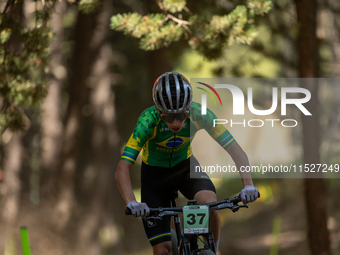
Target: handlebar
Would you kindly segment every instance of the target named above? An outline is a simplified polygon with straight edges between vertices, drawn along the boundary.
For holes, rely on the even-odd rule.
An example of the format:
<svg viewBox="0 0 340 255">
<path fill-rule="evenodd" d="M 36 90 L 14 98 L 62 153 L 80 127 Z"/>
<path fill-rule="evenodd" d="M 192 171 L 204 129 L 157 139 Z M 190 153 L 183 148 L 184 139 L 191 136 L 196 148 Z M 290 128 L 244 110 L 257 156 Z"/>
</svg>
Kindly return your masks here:
<svg viewBox="0 0 340 255">
<path fill-rule="evenodd" d="M 240 195 L 230 199 L 228 198 L 227 198 L 223 200 L 205 204 L 201 204 L 204 205 L 209 206 L 209 208 L 216 210 L 227 209 L 225 208 L 230 209 L 234 212 L 238 211 L 240 207 L 241 208 L 244 208 L 242 207 L 248 208 L 248 206 L 244 204 L 242 205 L 238 205 L 238 203 L 242 201 Z M 150 208 L 150 215 L 162 213 L 162 216 L 173 216 L 183 212 L 183 206 L 180 207 L 175 207 L 161 208 L 163 207 L 155 208 Z M 126 208 L 125 211 L 125 215 L 132 215 L 130 208 Z M 259 192 L 258 198 L 260 197 L 260 193 Z"/>
</svg>

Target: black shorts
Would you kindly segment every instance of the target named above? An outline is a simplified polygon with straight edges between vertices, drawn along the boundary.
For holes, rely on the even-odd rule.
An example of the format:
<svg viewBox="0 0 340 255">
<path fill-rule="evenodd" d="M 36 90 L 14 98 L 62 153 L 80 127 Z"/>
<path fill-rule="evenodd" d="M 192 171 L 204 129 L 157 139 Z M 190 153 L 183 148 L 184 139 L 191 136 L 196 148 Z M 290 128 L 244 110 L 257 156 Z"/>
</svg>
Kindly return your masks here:
<svg viewBox="0 0 340 255">
<path fill-rule="evenodd" d="M 196 193 L 203 190 L 210 190 L 216 193 L 215 188 L 209 177 L 204 173 L 200 174 L 200 178 L 190 178 L 190 165 L 194 170 L 194 167 L 199 165 L 198 161 L 193 156 L 188 159 L 183 161 L 171 168 L 167 168 L 151 166 L 142 163 L 141 174 L 141 200 L 147 204 L 150 208 L 163 207 L 170 207 L 170 202 L 171 196 L 175 191 L 179 191 L 189 200 L 193 199 Z M 143 219 L 144 228 L 149 240 L 152 245 L 171 240 L 170 217 L 164 217 L 163 220 L 152 222 Z"/>
</svg>

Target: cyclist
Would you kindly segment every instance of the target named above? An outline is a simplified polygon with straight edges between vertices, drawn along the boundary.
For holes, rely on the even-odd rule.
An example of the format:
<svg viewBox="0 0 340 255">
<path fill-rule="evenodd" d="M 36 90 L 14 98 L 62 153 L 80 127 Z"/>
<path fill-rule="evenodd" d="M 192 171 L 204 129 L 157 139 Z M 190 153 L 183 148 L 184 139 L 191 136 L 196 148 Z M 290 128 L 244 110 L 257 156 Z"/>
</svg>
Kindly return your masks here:
<svg viewBox="0 0 340 255">
<path fill-rule="evenodd" d="M 200 174 L 200 178 L 190 178 L 190 168 L 195 169 L 199 164 L 192 154 L 190 144 L 194 134 L 201 129 L 205 129 L 230 155 L 238 168 L 249 165 L 247 156 L 226 128 L 222 125 L 212 126 L 213 120 L 217 118 L 209 109 L 206 115 L 201 115 L 201 104 L 192 101 L 192 87 L 184 76 L 175 72 L 168 72 L 161 75 L 155 82 L 152 90 L 152 94 L 155 105 L 145 110 L 140 116 L 121 157 L 116 172 L 116 181 L 121 194 L 134 216 L 143 218 L 143 223 L 146 234 L 153 248 L 153 254 L 171 254 L 171 246 L 170 217 L 157 222 L 150 222 L 144 219 L 149 213 L 149 207 L 170 207 L 170 195 L 178 190 L 188 199 L 196 199 L 199 204 L 217 201 L 215 188 L 209 177 L 205 174 Z M 130 177 L 130 171 L 138 155 L 143 147 L 141 173 L 141 202 L 137 202 L 133 192 Z M 250 173 L 241 173 L 243 188 L 240 193 L 243 203 L 254 202 L 258 196 L 258 190 L 254 187 Z M 217 211 L 211 209 L 210 228 L 213 234 L 217 251 L 220 235 L 220 219 Z"/>
</svg>

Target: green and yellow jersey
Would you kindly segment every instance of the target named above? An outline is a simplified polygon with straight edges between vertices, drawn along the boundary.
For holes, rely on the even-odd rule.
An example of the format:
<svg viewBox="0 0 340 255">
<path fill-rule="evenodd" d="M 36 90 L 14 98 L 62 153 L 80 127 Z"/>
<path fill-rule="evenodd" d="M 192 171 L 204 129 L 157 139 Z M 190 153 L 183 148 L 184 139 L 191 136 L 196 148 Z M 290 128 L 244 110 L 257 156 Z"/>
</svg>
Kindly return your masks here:
<svg viewBox="0 0 340 255">
<path fill-rule="evenodd" d="M 224 149 L 228 148 L 235 140 L 226 128 L 222 125 L 213 126 L 213 120 L 218 118 L 212 111 L 208 110 L 206 115 L 201 115 L 201 106 L 199 103 L 193 102 L 190 111 L 190 115 L 185 122 L 181 130 L 176 133 L 172 132 L 168 127 L 161 119 L 161 117 L 154 106 L 147 109 L 141 114 L 130 138 L 127 143 L 123 153 L 121 159 L 129 162 L 134 163 L 142 148 L 142 159 L 144 163 L 151 166 L 167 167 L 172 167 L 191 156 L 192 154 L 190 143 L 197 131 L 204 129 L 209 133 L 211 137 L 217 141 Z"/>
</svg>

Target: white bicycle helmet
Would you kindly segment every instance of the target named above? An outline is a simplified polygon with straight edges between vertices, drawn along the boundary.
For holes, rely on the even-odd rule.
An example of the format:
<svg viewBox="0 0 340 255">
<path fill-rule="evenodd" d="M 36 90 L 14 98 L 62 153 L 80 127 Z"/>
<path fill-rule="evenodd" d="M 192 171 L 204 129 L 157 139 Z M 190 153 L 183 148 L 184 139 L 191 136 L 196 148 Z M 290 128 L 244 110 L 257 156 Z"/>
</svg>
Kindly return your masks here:
<svg viewBox="0 0 340 255">
<path fill-rule="evenodd" d="M 188 111 L 191 106 L 192 102 L 192 88 L 190 84 L 186 78 L 182 75 L 176 72 L 166 72 L 157 78 L 154 84 L 152 92 L 153 100 L 157 109 L 164 113 L 176 114 Z"/>
</svg>

